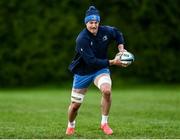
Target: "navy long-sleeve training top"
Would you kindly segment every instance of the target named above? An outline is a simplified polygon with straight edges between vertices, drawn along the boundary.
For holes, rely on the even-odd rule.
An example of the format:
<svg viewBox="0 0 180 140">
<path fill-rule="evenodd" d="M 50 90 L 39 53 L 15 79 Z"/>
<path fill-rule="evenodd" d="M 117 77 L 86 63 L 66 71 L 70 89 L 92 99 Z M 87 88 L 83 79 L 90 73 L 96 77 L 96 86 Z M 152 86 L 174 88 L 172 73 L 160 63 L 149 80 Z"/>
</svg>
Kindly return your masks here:
<svg viewBox="0 0 180 140">
<path fill-rule="evenodd" d="M 75 48 L 76 54 L 72 62 L 69 67 L 69 68 L 73 73 L 81 75 L 85 75 L 90 74 L 99 70 L 103 68 L 107 68 L 109 65 L 109 61 L 107 57 L 107 52 L 109 43 L 113 40 L 116 41 L 117 45 L 122 44 L 124 44 L 123 34 L 114 27 L 106 26 L 99 26 L 97 35 L 95 36 L 91 33 L 85 28 L 85 29 L 81 31 L 76 40 L 76 50 Z"/>
</svg>

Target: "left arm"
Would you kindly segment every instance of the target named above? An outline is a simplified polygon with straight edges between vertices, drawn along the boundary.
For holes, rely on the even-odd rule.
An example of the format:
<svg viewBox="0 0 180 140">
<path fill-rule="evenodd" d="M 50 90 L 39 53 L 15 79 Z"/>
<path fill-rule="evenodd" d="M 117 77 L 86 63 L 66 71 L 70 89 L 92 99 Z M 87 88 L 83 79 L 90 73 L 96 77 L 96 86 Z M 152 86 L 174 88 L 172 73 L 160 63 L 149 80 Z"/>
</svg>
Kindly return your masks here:
<svg viewBox="0 0 180 140">
<path fill-rule="evenodd" d="M 119 52 L 123 52 L 127 50 L 124 49 L 124 39 L 123 35 L 117 28 L 108 26 L 108 29 L 112 38 L 117 42 L 117 44 Z"/>
<path fill-rule="evenodd" d="M 119 52 L 122 53 L 125 51 L 126 51 L 124 47 L 124 39 L 122 33 L 117 29 L 113 27 L 109 27 L 109 30 L 112 37 L 117 43 Z M 111 65 L 115 65 L 125 67 L 129 66 L 126 64 L 121 63 L 121 62 L 116 56 L 114 59 L 109 61 L 110 66 Z"/>
<path fill-rule="evenodd" d="M 119 52 L 123 52 L 127 50 L 124 49 L 124 44 L 119 44 L 118 47 Z"/>
</svg>

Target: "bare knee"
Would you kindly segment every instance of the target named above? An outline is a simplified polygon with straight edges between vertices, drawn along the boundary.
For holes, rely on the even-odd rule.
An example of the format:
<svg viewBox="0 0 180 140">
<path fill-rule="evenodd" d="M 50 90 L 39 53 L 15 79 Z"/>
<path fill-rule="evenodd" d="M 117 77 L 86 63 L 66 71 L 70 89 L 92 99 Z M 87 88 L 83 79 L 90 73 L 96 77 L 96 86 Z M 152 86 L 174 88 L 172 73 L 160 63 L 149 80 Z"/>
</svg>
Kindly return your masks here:
<svg viewBox="0 0 180 140">
<path fill-rule="evenodd" d="M 103 84 L 101 87 L 101 92 L 102 92 L 104 96 L 109 97 L 111 96 L 111 86 L 110 88 L 109 84 Z"/>
<path fill-rule="evenodd" d="M 111 90 L 107 89 L 103 89 L 102 91 L 103 95 L 108 96 L 112 95 L 111 94 Z"/>
</svg>

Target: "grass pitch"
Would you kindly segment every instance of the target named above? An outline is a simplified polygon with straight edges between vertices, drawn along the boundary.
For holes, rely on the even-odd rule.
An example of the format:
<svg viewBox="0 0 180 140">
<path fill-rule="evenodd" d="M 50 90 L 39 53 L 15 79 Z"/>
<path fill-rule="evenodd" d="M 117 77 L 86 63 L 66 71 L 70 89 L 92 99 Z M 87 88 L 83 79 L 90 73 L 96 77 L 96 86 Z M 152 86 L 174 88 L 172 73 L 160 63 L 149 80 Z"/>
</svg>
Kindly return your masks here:
<svg viewBox="0 0 180 140">
<path fill-rule="evenodd" d="M 180 138 L 180 87 L 176 86 L 148 86 L 144 87 L 113 89 L 112 99 L 113 97 L 112 104 L 109 120 L 110 125 L 115 133 L 110 136 L 104 135 L 99 128 L 101 118 L 100 107 L 100 103 L 101 95 L 97 89 L 89 89 L 86 95 L 84 102 L 79 111 L 79 114 L 76 121 L 76 131 L 74 136 L 66 136 L 65 132 L 67 124 L 67 110 L 70 100 L 70 89 L 67 90 L 63 89 L 42 89 L 0 90 L 0 138 L 6 139 L 10 138 L 37 139 L 57 139 L 55 138 L 64 139 L 74 139 L 81 138 L 94 139 L 129 138 L 169 138 Z"/>
</svg>

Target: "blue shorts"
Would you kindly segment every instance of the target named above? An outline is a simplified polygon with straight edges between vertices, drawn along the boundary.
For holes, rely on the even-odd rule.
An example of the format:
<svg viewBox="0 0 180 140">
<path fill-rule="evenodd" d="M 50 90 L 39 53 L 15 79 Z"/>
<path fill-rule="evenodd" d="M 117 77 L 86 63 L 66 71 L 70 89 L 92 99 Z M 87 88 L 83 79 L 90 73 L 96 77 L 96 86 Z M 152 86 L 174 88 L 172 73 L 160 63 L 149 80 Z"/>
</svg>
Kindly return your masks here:
<svg viewBox="0 0 180 140">
<path fill-rule="evenodd" d="M 106 74 L 110 74 L 110 70 L 108 68 L 104 68 L 92 74 L 85 75 L 83 76 L 75 74 L 74 76 L 73 83 L 73 88 L 76 89 L 88 88 L 90 84 L 94 81 L 97 76 L 104 73 Z"/>
</svg>

